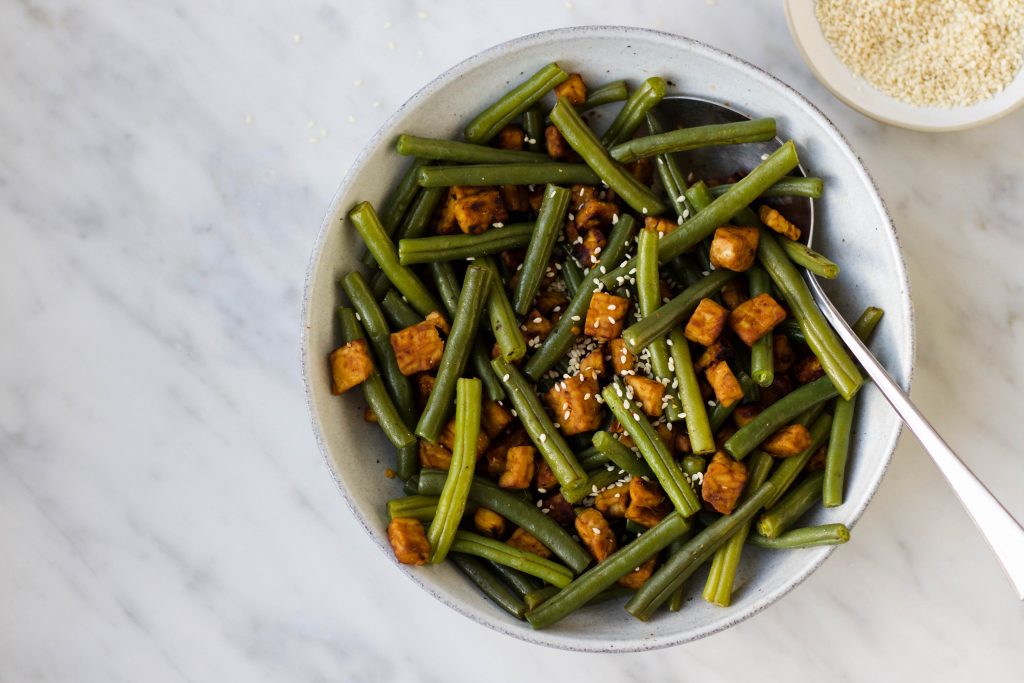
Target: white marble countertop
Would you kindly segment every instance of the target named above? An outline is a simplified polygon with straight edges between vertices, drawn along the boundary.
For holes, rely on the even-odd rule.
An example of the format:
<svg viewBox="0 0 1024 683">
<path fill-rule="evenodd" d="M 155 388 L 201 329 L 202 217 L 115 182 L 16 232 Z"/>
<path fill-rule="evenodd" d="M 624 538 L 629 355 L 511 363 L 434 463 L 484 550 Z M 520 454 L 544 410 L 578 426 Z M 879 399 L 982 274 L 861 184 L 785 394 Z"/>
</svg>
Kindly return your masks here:
<svg viewBox="0 0 1024 683">
<path fill-rule="evenodd" d="M 905 435 L 879 493 L 846 546 L 780 604 L 735 628 L 692 645 L 637 655 L 597 656 L 557 652 L 506 639 L 451 612 L 404 579 L 350 518 L 311 435 L 298 368 L 299 298 L 309 252 L 330 198 L 351 159 L 389 112 L 442 69 L 496 42 L 550 27 L 599 23 L 649 26 L 698 38 L 760 65 L 801 90 L 845 131 L 880 185 L 905 245 L 918 319 L 919 358 L 913 396 L 965 458 L 1017 516 L 1024 516 L 1022 449 L 1024 349 L 1023 111 L 977 131 L 931 136 L 878 125 L 840 104 L 813 79 L 790 40 L 779 3 L 727 1 L 478 3 L 467 20 L 459 3 L 198 2 L 132 3 L 11 0 L 0 4 L 0 226 L 0 305 L 7 326 L 0 342 L 0 550 L 0 681 L 478 681 L 518 680 L 541 672 L 551 680 L 574 680 L 583 667 L 593 681 L 652 680 L 1018 680 L 1024 613 L 980 538 L 916 443 Z"/>
</svg>

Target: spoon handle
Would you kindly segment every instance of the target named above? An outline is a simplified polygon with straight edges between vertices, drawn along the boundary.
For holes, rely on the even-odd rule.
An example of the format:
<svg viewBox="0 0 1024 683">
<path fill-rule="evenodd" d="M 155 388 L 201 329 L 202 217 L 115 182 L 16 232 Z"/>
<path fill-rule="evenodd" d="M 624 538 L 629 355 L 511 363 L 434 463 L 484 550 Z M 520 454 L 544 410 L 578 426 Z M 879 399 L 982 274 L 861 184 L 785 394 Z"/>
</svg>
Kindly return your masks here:
<svg viewBox="0 0 1024 683">
<path fill-rule="evenodd" d="M 812 293 L 827 319 L 886 399 L 914 434 L 945 477 L 966 510 L 996 555 L 1020 599 L 1024 601 L 1024 529 L 954 452 L 913 404 L 907 395 L 896 383 L 863 342 L 859 339 L 827 297 L 814 277 L 808 273 L 807 278 Z"/>
</svg>

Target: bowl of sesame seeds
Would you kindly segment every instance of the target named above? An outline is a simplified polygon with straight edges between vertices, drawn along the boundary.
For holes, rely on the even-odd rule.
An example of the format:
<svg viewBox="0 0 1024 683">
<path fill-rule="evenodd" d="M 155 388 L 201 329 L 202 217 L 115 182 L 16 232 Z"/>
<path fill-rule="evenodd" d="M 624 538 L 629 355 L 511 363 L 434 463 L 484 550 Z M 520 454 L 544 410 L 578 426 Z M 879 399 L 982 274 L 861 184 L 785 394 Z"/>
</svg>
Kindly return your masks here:
<svg viewBox="0 0 1024 683">
<path fill-rule="evenodd" d="M 995 120 L 1024 105 L 1024 2 L 1010 0 L 787 0 L 786 9 L 789 28 L 805 61 L 817 78 L 840 100 L 869 117 L 888 124 L 928 132 L 963 130 Z"/>
<path fill-rule="evenodd" d="M 447 70 L 408 99 L 369 140 L 349 168 L 326 213 L 312 253 L 306 277 L 301 326 L 301 363 L 314 436 L 347 506 L 372 543 L 381 549 L 382 579 L 368 590 L 388 590 L 389 582 L 403 576 L 423 588 L 426 594 L 475 622 L 506 635 L 542 646 L 585 652 L 638 652 L 689 642 L 727 629 L 776 603 L 833 555 L 836 545 L 781 551 L 748 546 L 737 574 L 731 604 L 724 608 L 700 598 L 707 571 L 696 572 L 680 609 L 645 622 L 624 611 L 621 600 L 590 605 L 542 631 L 498 609 L 450 562 L 416 567 L 397 563 L 388 536 L 388 501 L 411 494 L 392 470 L 396 449 L 379 428 L 366 420 L 365 405 L 354 397 L 332 395 L 330 354 L 345 337 L 338 283 L 345 275 L 361 269 L 363 245 L 350 213 L 357 204 L 383 204 L 409 166 L 394 150 L 402 134 L 454 140 L 462 136 L 465 123 L 544 65 L 553 62 L 596 83 L 627 79 L 632 90 L 655 75 L 663 79 L 670 93 L 723 103 L 752 117 L 775 117 L 780 135 L 799 142 L 801 167 L 824 182 L 825 192 L 815 203 L 815 245 L 842 266 L 843 279 L 825 284 L 831 299 L 849 319 L 870 305 L 885 309 L 885 319 L 872 340 L 873 351 L 901 385 L 909 386 L 914 354 L 913 314 L 905 265 L 892 222 L 868 172 L 837 128 L 797 91 L 760 69 L 720 50 L 677 35 L 631 27 L 591 26 L 555 30 L 524 36 L 486 50 Z M 840 507 L 817 509 L 805 517 L 807 525 L 855 525 L 876 492 L 894 451 L 902 424 L 878 392 L 868 387 L 860 397 L 851 436 L 845 500 Z M 613 117 L 594 109 L 588 123 L 596 128 L 607 126 Z M 566 363 L 581 363 L 582 348 Z M 868 536 L 851 541 L 871 543 Z"/>
</svg>

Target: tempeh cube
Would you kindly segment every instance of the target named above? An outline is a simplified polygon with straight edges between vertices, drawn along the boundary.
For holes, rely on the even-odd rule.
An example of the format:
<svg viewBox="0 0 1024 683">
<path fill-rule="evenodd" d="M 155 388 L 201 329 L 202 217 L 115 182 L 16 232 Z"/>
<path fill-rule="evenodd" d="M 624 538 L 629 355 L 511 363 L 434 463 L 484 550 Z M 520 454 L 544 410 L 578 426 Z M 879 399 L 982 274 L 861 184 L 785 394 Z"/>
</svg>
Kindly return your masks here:
<svg viewBox="0 0 1024 683">
<path fill-rule="evenodd" d="M 655 507 L 661 504 L 665 499 L 665 494 L 660 485 L 656 482 L 650 482 L 646 481 L 641 477 L 633 477 L 629 483 L 630 501 L 642 507 Z"/>
<path fill-rule="evenodd" d="M 391 521 L 387 528 L 388 539 L 396 557 L 400 563 L 411 565 L 423 565 L 429 561 L 430 547 L 423 524 L 418 519 L 398 517 Z"/>
<path fill-rule="evenodd" d="M 747 469 L 745 465 L 729 456 L 723 451 L 717 451 L 713 457 L 704 475 L 702 485 L 701 497 L 717 511 L 723 514 L 730 514 L 733 510 L 747 480 Z"/>
<path fill-rule="evenodd" d="M 759 216 L 762 222 L 774 231 L 792 240 L 798 240 L 801 233 L 799 229 L 775 209 L 765 205 L 759 206 Z"/>
<path fill-rule="evenodd" d="M 657 380 L 637 375 L 630 375 L 625 378 L 626 384 L 632 388 L 636 399 L 639 400 L 645 414 L 652 417 L 659 417 L 663 411 L 663 398 L 665 394 L 665 386 Z"/>
<path fill-rule="evenodd" d="M 331 353 L 329 359 L 332 377 L 331 390 L 332 394 L 339 395 L 362 383 L 373 374 L 374 366 L 365 339 L 357 339 L 345 344 Z"/>
<path fill-rule="evenodd" d="M 592 297 L 587 313 L 584 334 L 599 339 L 610 340 L 620 336 L 629 308 L 630 301 L 625 298 L 603 292 L 595 292 Z"/>
<path fill-rule="evenodd" d="M 390 334 L 390 341 L 400 372 L 404 375 L 409 376 L 419 372 L 425 372 L 437 367 L 443 354 L 444 342 L 439 334 L 438 327 L 432 322 L 425 321 Z"/>
<path fill-rule="evenodd" d="M 556 382 L 545 395 L 545 400 L 563 434 L 571 435 L 594 430 L 601 426 L 601 406 L 597 399 L 600 389 L 596 379 L 578 374 L 569 378 Z"/>
<path fill-rule="evenodd" d="M 501 433 L 512 422 L 513 418 L 510 410 L 496 401 L 489 399 L 485 399 L 482 404 L 481 419 L 481 427 L 486 435 L 492 440 Z"/>
<path fill-rule="evenodd" d="M 751 268 L 755 261 L 759 237 L 759 229 L 751 227 L 722 226 L 715 231 L 710 250 L 710 262 L 717 268 L 723 268 L 741 273 Z"/>
<path fill-rule="evenodd" d="M 717 402 L 726 407 L 730 406 L 743 398 L 744 394 L 741 386 L 728 364 L 723 360 L 706 369 L 705 375 L 715 394 Z"/>
<path fill-rule="evenodd" d="M 717 340 L 724 328 L 729 316 L 728 310 L 711 299 L 705 298 L 700 301 L 689 320 L 684 330 L 684 334 L 687 339 L 704 346 L 709 346 Z"/>
<path fill-rule="evenodd" d="M 618 586 L 636 590 L 643 586 L 652 575 L 656 566 L 657 556 L 655 555 L 636 567 L 631 571 L 616 581 Z"/>
<path fill-rule="evenodd" d="M 454 207 L 454 215 L 460 229 L 467 234 L 479 234 L 485 231 L 494 223 L 507 220 L 508 215 L 499 192 L 493 189 L 488 190 L 456 200 Z"/>
<path fill-rule="evenodd" d="M 791 457 L 802 453 L 809 448 L 812 442 L 812 437 L 808 429 L 800 424 L 791 424 L 778 430 L 762 443 L 760 448 L 769 454 L 781 457 Z"/>
<path fill-rule="evenodd" d="M 631 374 L 634 370 L 636 362 L 636 357 L 623 339 L 620 337 L 611 340 L 608 345 L 609 353 L 613 368 L 616 374 L 621 375 Z"/>
<path fill-rule="evenodd" d="M 552 554 L 550 550 L 531 534 L 522 528 L 517 528 L 506 542 L 510 546 L 527 552 L 531 552 L 545 558 L 550 558 Z"/>
<path fill-rule="evenodd" d="M 421 467 L 447 470 L 451 468 L 452 454 L 450 450 L 441 444 L 433 444 L 424 439 L 419 439 L 418 446 L 418 455 Z"/>
<path fill-rule="evenodd" d="M 554 93 L 556 98 L 560 98 L 564 97 L 573 105 L 579 106 L 585 104 L 587 93 L 587 88 L 580 74 L 578 73 L 571 73 L 567 79 L 554 88 Z"/>
<path fill-rule="evenodd" d="M 576 517 L 574 525 L 577 533 L 584 544 L 598 563 L 603 561 L 617 550 L 617 543 L 614 535 L 607 521 L 599 511 L 593 508 L 587 508 Z"/>
<path fill-rule="evenodd" d="M 535 447 L 528 445 L 511 447 L 507 452 L 505 469 L 500 476 L 498 483 L 499 487 L 507 489 L 528 489 L 534 474 L 534 460 L 536 452 Z"/>
<path fill-rule="evenodd" d="M 729 316 L 729 324 L 731 328 L 748 346 L 752 345 L 765 334 L 769 333 L 786 318 L 786 311 L 768 294 L 760 294 L 737 307 Z"/>
<path fill-rule="evenodd" d="M 616 204 L 596 199 L 587 199 L 575 213 L 575 224 L 578 230 L 599 229 L 606 229 L 610 228 L 619 212 L 619 208 Z"/>
<path fill-rule="evenodd" d="M 599 491 L 595 498 L 595 508 L 608 517 L 623 518 L 630 501 L 628 484 L 619 484 L 614 486 L 608 487 Z"/>
<path fill-rule="evenodd" d="M 500 538 L 504 536 L 506 531 L 506 519 L 494 511 L 480 506 L 473 515 L 473 519 L 474 527 L 482 534 L 491 538 Z"/>
</svg>

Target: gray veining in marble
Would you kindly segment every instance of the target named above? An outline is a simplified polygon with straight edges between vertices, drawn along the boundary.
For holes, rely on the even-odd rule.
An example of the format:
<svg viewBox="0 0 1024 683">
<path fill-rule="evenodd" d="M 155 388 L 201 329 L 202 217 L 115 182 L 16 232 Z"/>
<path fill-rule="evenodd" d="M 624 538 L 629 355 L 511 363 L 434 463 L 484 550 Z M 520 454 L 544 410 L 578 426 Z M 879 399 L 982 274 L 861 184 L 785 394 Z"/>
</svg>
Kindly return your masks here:
<svg viewBox="0 0 1024 683">
<path fill-rule="evenodd" d="M 559 26 L 603 23 L 648 26 L 698 38 L 760 65 L 801 90 L 842 128 L 877 180 L 903 240 L 915 296 L 920 352 L 913 396 L 1012 512 L 1024 516 L 1021 381 L 1024 365 L 1024 237 L 1020 227 L 1024 190 L 1022 111 L 980 130 L 933 136 L 885 127 L 849 110 L 816 83 L 792 46 L 778 3 L 729 1 L 479 3 L 470 18 L 463 3 L 80 2 L 8 0 L 0 5 L 0 214 L 0 309 L 7 324 L 0 345 L 0 514 L 4 560 L 0 565 L 0 681 L 349 681 L 478 680 L 481 667 L 499 660 L 488 680 L 518 680 L 531 671 L 570 681 L 583 665 L 594 681 L 645 680 L 866 680 L 1012 680 L 1018 676 L 1024 613 L 938 473 L 908 436 L 852 541 L 782 603 L 736 628 L 693 645 L 658 652 L 597 658 L 537 648 L 487 631 L 447 609 L 400 576 L 349 517 L 310 435 L 299 376 L 297 324 L 302 277 L 323 213 L 347 165 L 385 116 L 436 73 L 481 49 L 523 33 Z"/>
</svg>

